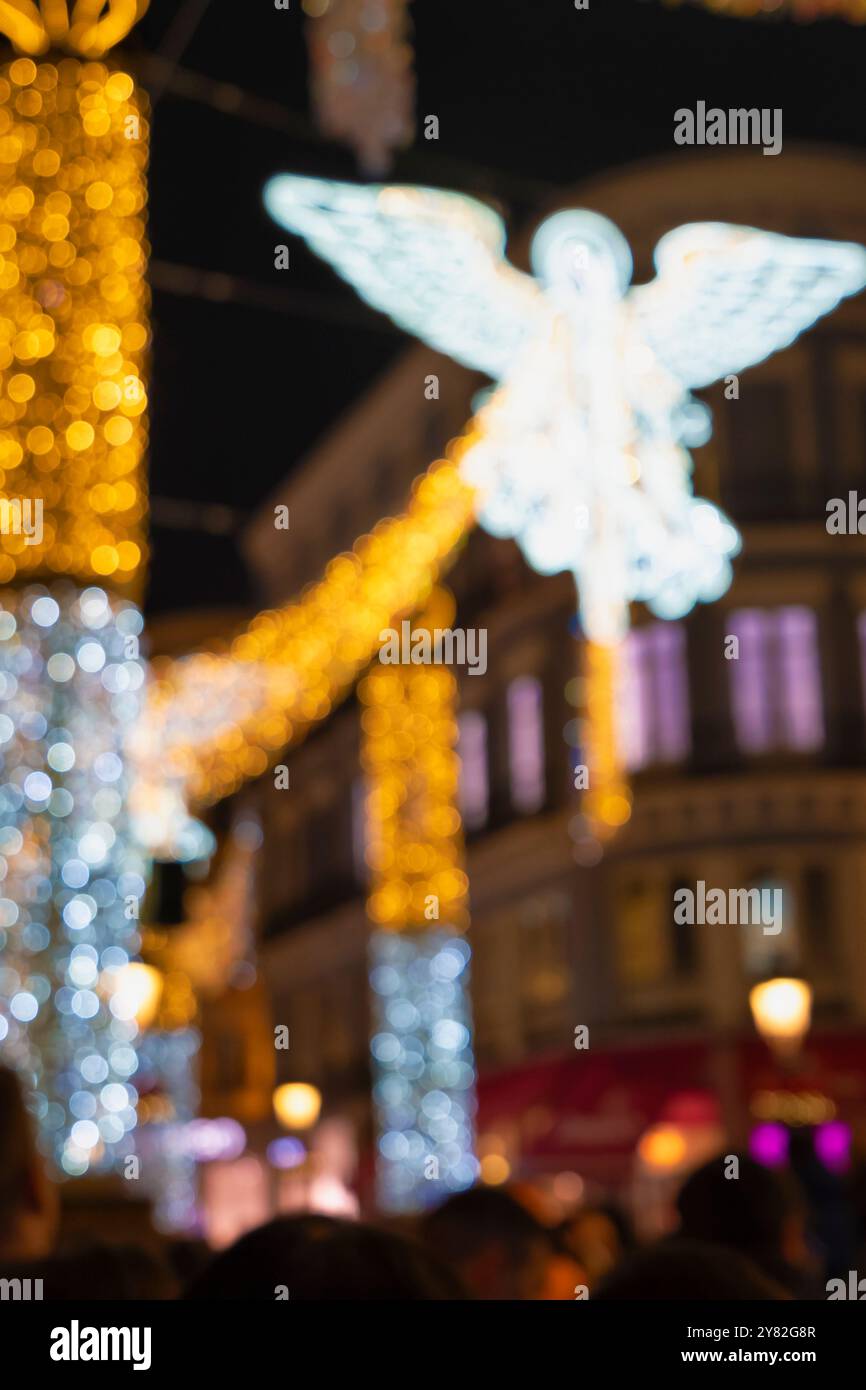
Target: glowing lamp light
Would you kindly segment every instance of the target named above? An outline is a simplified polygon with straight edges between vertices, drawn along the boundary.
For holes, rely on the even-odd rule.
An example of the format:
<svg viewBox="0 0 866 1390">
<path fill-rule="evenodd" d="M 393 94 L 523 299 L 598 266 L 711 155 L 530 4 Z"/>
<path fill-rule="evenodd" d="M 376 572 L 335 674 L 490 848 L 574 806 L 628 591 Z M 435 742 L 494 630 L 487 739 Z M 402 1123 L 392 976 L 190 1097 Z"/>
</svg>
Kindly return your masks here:
<svg viewBox="0 0 866 1390">
<path fill-rule="evenodd" d="M 501 1154 L 491 1153 L 480 1159 L 480 1177 L 483 1184 L 494 1186 L 503 1184 L 508 1181 L 511 1174 L 511 1168 L 507 1159 Z"/>
<path fill-rule="evenodd" d="M 851 1160 L 852 1133 L 848 1125 L 838 1121 L 833 1121 L 817 1126 L 814 1135 L 814 1147 L 816 1155 L 822 1164 L 831 1172 L 842 1173 L 848 1170 Z"/>
<path fill-rule="evenodd" d="M 276 1118 L 286 1129 L 299 1130 L 308 1129 L 315 1125 L 319 1117 L 322 1101 L 321 1093 L 317 1088 L 306 1083 L 287 1083 L 276 1088 L 273 1095 L 273 1105 Z"/>
<path fill-rule="evenodd" d="M 790 1137 L 788 1129 L 781 1123 L 770 1122 L 755 1126 L 750 1136 L 749 1149 L 752 1157 L 763 1166 L 774 1168 L 784 1166 L 788 1161 Z"/>
<path fill-rule="evenodd" d="M 812 997 L 812 988 L 801 979 L 779 977 L 760 984 L 750 990 L 749 1003 L 756 1029 L 772 1049 L 781 1056 L 790 1057 L 796 1054 L 810 1026 Z"/>
<path fill-rule="evenodd" d="M 150 1027 L 157 1015 L 164 985 L 162 973 L 154 967 L 139 961 L 131 961 L 112 973 L 111 990 L 111 1012 L 116 1018 L 126 1021 L 134 1020 L 142 1030 Z"/>
<path fill-rule="evenodd" d="M 638 1145 L 638 1155 L 646 1166 L 660 1172 L 673 1171 L 680 1167 L 687 1157 L 688 1147 L 686 1140 L 678 1126 L 658 1124 L 652 1127 L 643 1134 Z"/>
</svg>

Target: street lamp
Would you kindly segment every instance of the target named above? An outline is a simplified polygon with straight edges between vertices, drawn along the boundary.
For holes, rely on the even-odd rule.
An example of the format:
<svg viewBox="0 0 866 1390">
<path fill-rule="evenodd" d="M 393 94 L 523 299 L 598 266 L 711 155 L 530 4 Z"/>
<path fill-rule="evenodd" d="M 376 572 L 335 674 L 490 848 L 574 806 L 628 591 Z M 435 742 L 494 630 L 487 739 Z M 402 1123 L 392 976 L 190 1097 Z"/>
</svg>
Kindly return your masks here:
<svg viewBox="0 0 866 1390">
<path fill-rule="evenodd" d="M 754 986 L 750 991 L 749 1002 L 756 1029 L 780 1060 L 791 1061 L 796 1057 L 810 1026 L 812 998 L 812 987 L 798 978 L 778 977 Z"/>
<path fill-rule="evenodd" d="M 274 1115 L 284 1128 L 292 1130 L 310 1129 L 318 1119 L 321 1108 L 322 1099 L 320 1091 L 315 1087 L 306 1083 L 287 1083 L 277 1087 L 273 1094 Z"/>
</svg>

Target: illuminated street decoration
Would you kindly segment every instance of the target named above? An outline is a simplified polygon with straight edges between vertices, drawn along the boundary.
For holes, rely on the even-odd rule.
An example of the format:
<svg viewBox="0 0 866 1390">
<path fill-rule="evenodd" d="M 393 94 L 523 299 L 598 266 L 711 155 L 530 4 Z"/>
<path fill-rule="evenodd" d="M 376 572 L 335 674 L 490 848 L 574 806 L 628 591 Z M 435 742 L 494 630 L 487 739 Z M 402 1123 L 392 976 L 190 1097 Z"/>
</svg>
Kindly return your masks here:
<svg viewBox="0 0 866 1390">
<path fill-rule="evenodd" d="M 361 722 L 364 738 L 362 762 L 367 779 L 367 860 L 372 878 L 367 910 L 373 923 L 390 929 L 428 928 L 431 921 L 442 921 L 458 931 L 467 925 L 467 879 L 462 867 L 462 827 L 457 805 L 458 775 L 456 706 L 457 686 L 453 671 L 443 665 L 374 664 L 357 690 L 364 709 Z M 438 588 L 425 609 L 424 618 L 413 623 L 412 633 L 450 626 L 451 595 Z"/>
<path fill-rule="evenodd" d="M 689 448 L 706 442 L 710 434 L 709 411 L 688 392 L 748 367 L 789 344 L 818 317 L 866 285 L 866 251 L 854 245 L 797 239 L 724 224 L 689 224 L 667 234 L 655 249 L 656 280 L 629 290 L 633 262 L 626 241 L 610 221 L 586 210 L 561 210 L 542 223 L 532 242 L 533 277 L 519 272 L 504 259 L 505 229 L 498 215 L 469 197 L 422 188 L 351 185 L 285 175 L 271 180 L 264 195 L 269 212 L 285 227 L 300 234 L 375 306 L 437 349 L 493 376 L 499 384 L 478 414 L 479 438 L 461 459 L 464 476 L 480 493 L 479 521 L 494 535 L 516 537 L 529 563 L 543 575 L 571 569 L 579 587 L 582 626 L 590 641 L 613 643 L 626 631 L 630 601 L 642 601 L 663 618 L 680 618 L 699 600 L 713 601 L 727 589 L 739 536 L 716 507 L 691 495 Z"/>
<path fill-rule="evenodd" d="M 149 337 L 145 229 L 148 128 L 144 104 L 130 75 L 93 60 L 129 30 L 142 5 L 78 3 L 71 12 L 58 0 L 44 5 L 2 4 L 0 27 L 24 54 L 42 55 L 55 43 L 76 55 L 42 63 L 22 55 L 0 68 L 0 527 L 0 686 L 0 834 L 2 866 L 0 1017 L 3 1056 L 21 1070 L 40 1124 L 40 1146 L 70 1176 L 108 1168 L 134 1149 L 142 1026 L 128 987 L 130 964 L 140 952 L 139 913 L 149 866 L 129 826 L 126 735 L 140 713 L 146 671 L 138 651 L 142 620 L 136 605 L 144 556 L 146 411 L 144 357 Z"/>
<path fill-rule="evenodd" d="M 458 462 L 461 451 L 471 443 L 471 434 L 453 446 L 453 460 L 438 460 L 416 484 L 405 514 L 381 522 L 348 553 L 331 560 L 322 579 L 284 607 L 259 614 L 222 652 L 199 653 L 173 662 L 156 663 L 147 708 L 131 742 L 138 769 L 133 807 L 141 835 L 154 846 L 186 818 L 186 802 L 211 803 L 236 790 L 246 779 L 261 775 L 284 747 L 298 740 L 315 722 L 326 717 L 359 676 L 378 648 L 380 631 L 424 604 L 443 565 L 451 558 L 474 520 L 474 492 L 460 477 Z"/>
<path fill-rule="evenodd" d="M 790 19 L 806 23 L 824 19 L 842 18 L 856 24 L 866 23 L 866 0 L 662 0 L 665 5 L 676 7 L 684 3 L 698 4 L 719 16 L 752 19 Z"/>
<path fill-rule="evenodd" d="M 25 503 L 39 524 L 32 535 L 5 533 L 0 556 L 0 584 L 35 575 L 66 575 L 83 582 L 110 583 L 113 589 L 135 597 L 140 585 L 146 503 L 143 457 L 146 446 L 144 355 L 149 336 L 144 216 L 148 126 L 130 75 L 66 58 L 56 65 L 20 58 L 0 69 L 0 194 L 4 214 L 0 230 L 0 369 L 4 375 L 0 408 L 0 498 Z"/>
<path fill-rule="evenodd" d="M 104 1165 L 110 1152 L 129 1147 L 127 1137 L 136 1124 L 136 1044 L 140 1030 L 128 992 L 118 987 L 140 947 L 138 906 L 144 894 L 147 867 L 130 836 L 126 806 L 127 773 L 123 745 L 124 732 L 139 713 L 144 673 L 141 663 L 128 657 L 129 642 L 140 632 L 141 617 L 130 601 L 110 600 L 102 589 L 62 582 L 49 587 L 35 583 L 3 592 L 0 613 L 0 866 L 3 880 L 0 886 L 0 1036 L 4 1058 L 19 1070 L 33 1090 L 45 1148 L 70 1176 Z"/>
<path fill-rule="evenodd" d="M 465 939 L 443 930 L 414 933 L 376 932 L 370 939 L 370 976 L 373 995 L 373 1027 L 374 1099 L 378 1120 L 377 1178 L 379 1203 L 384 1210 L 404 1211 L 434 1204 L 451 1193 L 473 1185 L 479 1174 L 474 1151 L 475 1103 L 475 1071 L 472 1051 L 469 982 L 470 949 Z"/>
<path fill-rule="evenodd" d="M 71 6 L 64 0 L 8 0 L 0 6 L 0 29 L 20 52 L 36 56 L 41 55 L 54 45 L 87 57 L 99 57 L 125 37 L 148 7 L 149 0 L 76 0 Z"/>
<path fill-rule="evenodd" d="M 468 944 L 461 934 L 468 924 L 461 820 L 456 807 L 458 777 L 456 706 L 457 684 L 453 672 L 443 666 L 386 665 L 375 662 L 358 689 L 364 707 L 362 761 L 367 781 L 367 829 L 370 882 L 367 911 L 374 929 L 370 942 L 370 975 L 373 992 L 373 1035 L 374 1097 L 379 1123 L 377 1162 L 379 1202 L 387 1210 L 407 1210 L 427 1205 L 476 1181 L 478 1169 L 474 1153 L 475 1075 L 472 1050 Z M 454 607 L 451 595 L 437 589 L 413 630 L 447 627 Z"/>
<path fill-rule="evenodd" d="M 313 104 L 321 133 L 353 146 L 365 174 L 381 176 L 390 166 L 393 150 L 410 144 L 414 131 L 413 108 L 415 87 L 407 0 L 303 0 L 303 8 L 310 17 L 307 26 Z"/>
</svg>

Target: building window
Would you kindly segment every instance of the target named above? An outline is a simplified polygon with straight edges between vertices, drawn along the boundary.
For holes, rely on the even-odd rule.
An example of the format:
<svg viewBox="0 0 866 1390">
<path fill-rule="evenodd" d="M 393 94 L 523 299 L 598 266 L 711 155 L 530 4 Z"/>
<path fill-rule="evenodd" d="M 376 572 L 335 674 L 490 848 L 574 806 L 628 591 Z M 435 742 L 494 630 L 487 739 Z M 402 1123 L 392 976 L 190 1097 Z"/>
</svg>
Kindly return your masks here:
<svg viewBox="0 0 866 1390">
<path fill-rule="evenodd" d="M 660 882 L 649 883 L 641 881 L 629 883 L 619 896 L 615 933 L 616 973 L 620 983 L 628 990 L 638 990 L 658 985 L 669 975 L 672 967 L 672 943 L 669 928 L 671 913 L 665 885 Z"/>
<path fill-rule="evenodd" d="M 531 899 L 522 906 L 519 916 L 518 957 L 524 1040 L 530 1049 L 558 1043 L 562 1039 L 565 1020 L 568 1014 L 572 985 L 572 977 L 568 952 L 568 939 L 571 920 L 569 899 L 561 893 Z"/>
<path fill-rule="evenodd" d="M 780 499 L 784 499 L 784 510 L 789 513 L 794 510 L 795 494 L 791 484 L 791 460 L 794 452 L 791 437 L 792 414 L 788 386 L 782 382 L 750 381 L 749 389 L 743 392 L 735 408 L 725 415 L 728 444 L 722 478 L 722 504 L 739 521 L 775 520 L 779 513 Z"/>
<path fill-rule="evenodd" d="M 532 814 L 543 806 L 545 799 L 545 759 L 543 689 L 540 681 L 532 676 L 521 676 L 511 681 L 507 690 L 508 737 L 510 794 L 512 809 L 521 814 Z"/>
<path fill-rule="evenodd" d="M 743 609 L 729 613 L 729 631 L 738 638 L 738 657 L 729 661 L 733 715 L 738 745 L 744 752 L 759 753 L 782 749 L 809 751 L 821 746 L 824 734 L 816 615 L 804 606 L 789 606 L 772 609 Z"/>
<path fill-rule="evenodd" d="M 799 974 L 803 966 L 798 915 L 797 886 L 792 880 L 778 877 L 770 871 L 761 871 L 744 887 L 752 896 L 749 911 L 750 921 L 740 924 L 744 965 L 747 975 L 754 979 L 764 979 L 772 976 Z"/>
<path fill-rule="evenodd" d="M 487 823 L 489 808 L 487 721 L 483 713 L 472 710 L 466 710 L 460 714 L 458 721 L 458 738 L 457 751 L 460 762 L 458 796 L 460 810 L 464 825 L 468 831 L 480 829 Z"/>
<path fill-rule="evenodd" d="M 690 744 L 688 690 L 685 660 L 685 634 L 680 624 L 661 621 L 629 632 L 623 644 L 617 703 L 618 738 L 623 759 L 628 769 L 635 771 L 655 763 L 679 762 L 688 754 Z"/>
</svg>

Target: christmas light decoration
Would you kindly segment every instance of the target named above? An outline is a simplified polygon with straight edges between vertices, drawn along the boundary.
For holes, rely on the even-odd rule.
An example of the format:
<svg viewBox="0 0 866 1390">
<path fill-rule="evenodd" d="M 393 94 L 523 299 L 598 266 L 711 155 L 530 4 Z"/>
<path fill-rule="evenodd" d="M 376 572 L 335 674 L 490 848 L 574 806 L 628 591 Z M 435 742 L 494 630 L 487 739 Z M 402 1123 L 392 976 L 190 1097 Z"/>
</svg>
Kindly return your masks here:
<svg viewBox="0 0 866 1390">
<path fill-rule="evenodd" d="M 354 148 L 364 173 L 381 176 L 390 165 L 393 149 L 406 147 L 412 139 L 414 90 L 408 0 L 303 0 L 303 8 L 309 16 L 307 34 L 312 72 L 311 81 L 313 101 L 319 127 L 326 136 L 346 142 Z"/>
<path fill-rule="evenodd" d="M 141 629 L 141 616 L 131 603 L 109 599 L 103 590 L 63 583 L 48 587 L 35 584 L 3 592 L 0 613 L 0 873 L 0 952 L 0 1037 L 5 1057 L 31 1085 L 44 1148 L 70 1176 L 108 1164 L 112 1153 L 126 1151 L 135 1120 L 136 1043 L 141 1030 L 123 983 L 130 963 L 140 949 L 138 916 L 148 867 L 131 840 L 126 811 L 127 774 L 122 736 L 139 712 L 144 672 L 139 660 L 128 658 L 128 644 Z"/>
<path fill-rule="evenodd" d="M 461 821 L 456 806 L 458 779 L 456 704 L 457 686 L 453 672 L 441 665 L 374 664 L 358 689 L 364 707 L 362 761 L 367 781 L 367 856 L 371 874 L 367 911 L 374 928 L 369 945 L 374 1006 L 374 1096 L 379 1122 L 377 1169 L 380 1205 L 389 1210 L 406 1210 L 429 1204 L 476 1181 L 479 1169 L 474 1154 L 475 1075 L 471 1039 L 471 1012 L 468 989 L 470 950 L 461 933 L 468 924 Z M 448 627 L 455 609 L 451 595 L 438 588 L 413 628 L 413 633 Z"/>
<path fill-rule="evenodd" d="M 406 514 L 382 522 L 351 551 L 330 561 L 322 580 L 283 608 L 262 613 L 221 652 L 201 653 L 168 663 L 154 663 L 155 678 L 145 714 L 129 742 L 138 767 L 133 807 L 142 836 L 153 843 L 186 817 L 186 801 L 210 803 L 236 790 L 248 778 L 261 775 L 284 747 L 300 738 L 310 725 L 325 717 L 369 662 L 378 647 L 380 630 L 418 609 L 429 594 L 439 572 L 461 542 L 474 516 L 473 491 L 460 477 L 457 459 L 471 441 L 471 434 L 453 446 L 454 461 L 438 460 L 416 484 Z"/>
<path fill-rule="evenodd" d="M 823 19 L 842 18 L 856 24 L 866 23 L 866 0 L 662 0 L 668 7 L 677 7 L 684 3 L 699 4 L 713 13 L 725 17 L 753 19 L 790 19 L 806 23 Z"/>
<path fill-rule="evenodd" d="M 722 224 L 690 224 L 666 235 L 656 249 L 655 281 L 629 290 L 632 266 L 628 245 L 613 223 L 582 209 L 561 211 L 544 221 L 532 241 L 533 277 L 519 273 L 504 260 L 505 228 L 497 214 L 470 198 L 428 189 L 354 185 L 283 175 L 269 181 L 264 200 L 273 217 L 333 264 L 367 301 L 438 349 L 495 377 L 499 385 L 480 413 L 478 440 L 462 457 L 463 476 L 479 491 L 479 521 L 496 536 L 515 536 L 530 564 L 543 574 L 572 569 L 578 585 L 583 629 L 592 642 L 615 642 L 627 628 L 629 602 L 642 601 L 664 618 L 682 617 L 698 600 L 715 600 L 730 583 L 730 557 L 738 547 L 737 531 L 715 507 L 691 496 L 689 448 L 708 440 L 709 412 L 688 391 L 742 370 L 792 342 L 812 321 L 866 284 L 866 251 L 855 245 L 795 239 Z"/>
<path fill-rule="evenodd" d="M 0 585 L 0 682 L 4 696 L 0 725 L 0 830 L 3 882 L 0 1024 L 4 1057 L 22 1071 L 45 1150 L 69 1176 L 110 1167 L 134 1149 L 142 1022 L 127 984 L 141 945 L 138 918 L 149 866 L 128 823 L 126 733 L 139 714 L 146 671 L 138 653 L 142 619 L 133 602 L 139 591 L 146 506 L 142 462 L 146 443 L 144 357 L 148 341 L 145 227 L 148 132 L 145 104 L 130 75 L 95 60 L 129 30 L 143 5 L 79 1 L 71 11 L 58 0 L 41 6 L 17 1 L 0 5 L 0 28 L 23 54 L 40 56 L 54 45 L 76 55 L 42 63 L 21 55 L 0 69 Z"/>
<path fill-rule="evenodd" d="M 367 912 L 375 924 L 400 930 L 442 920 L 458 931 L 466 925 L 467 878 L 462 869 L 462 826 L 456 806 L 459 766 L 456 751 L 457 729 L 455 709 L 457 690 L 455 674 L 444 665 L 387 665 L 375 662 L 357 690 L 362 703 L 363 765 L 368 781 L 366 817 L 371 888 Z M 413 622 L 412 634 L 448 628 L 453 614 L 452 597 L 438 588 L 426 606 L 424 617 Z"/>
<path fill-rule="evenodd" d="M 474 1153 L 475 1101 L 475 1070 L 472 1051 L 469 984 L 470 949 L 465 939 L 443 929 L 412 933 L 376 932 L 370 940 L 370 977 L 373 994 L 373 1096 L 378 1118 L 377 1178 L 379 1204 L 384 1210 L 407 1211 L 434 1204 L 477 1181 L 479 1169 Z"/>
<path fill-rule="evenodd" d="M 0 584 L 34 575 L 67 575 L 81 582 L 110 582 L 114 589 L 134 596 L 145 549 L 146 496 L 142 465 L 146 445 L 144 355 L 148 339 L 144 209 L 148 127 L 130 75 L 69 58 L 54 65 L 20 58 L 0 69 L 0 256 L 0 372 L 0 498 L 24 502 L 40 520 L 38 535 L 4 534 L 0 560 Z"/>
</svg>

